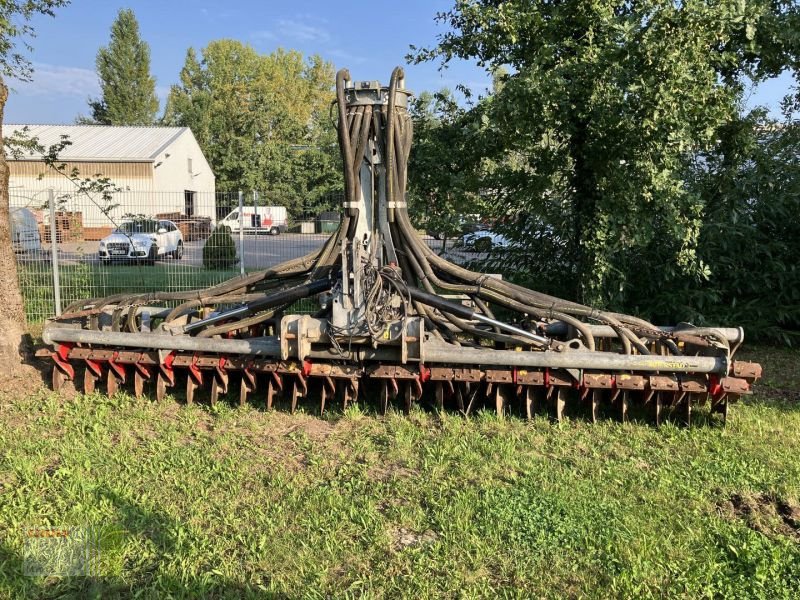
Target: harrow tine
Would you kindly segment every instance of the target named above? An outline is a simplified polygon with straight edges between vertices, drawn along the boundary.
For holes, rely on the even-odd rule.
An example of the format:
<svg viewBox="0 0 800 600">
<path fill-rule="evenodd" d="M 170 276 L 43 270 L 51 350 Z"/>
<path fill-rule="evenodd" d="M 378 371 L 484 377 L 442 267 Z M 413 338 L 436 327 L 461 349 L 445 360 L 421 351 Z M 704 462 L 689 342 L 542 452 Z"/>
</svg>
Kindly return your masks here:
<svg viewBox="0 0 800 600">
<path fill-rule="evenodd" d="M 528 420 L 532 420 L 536 410 L 536 395 L 534 386 L 526 385 L 528 386 L 523 386 L 523 397 L 526 411 L 526 415 Z"/>
<path fill-rule="evenodd" d="M 567 396 L 570 389 L 564 386 L 559 386 L 556 393 L 556 399 L 555 403 L 556 413 L 556 420 L 559 424 L 563 421 L 564 415 L 564 411 L 566 404 Z"/>
<path fill-rule="evenodd" d="M 248 395 L 255 390 L 254 379 L 251 380 L 252 374 L 244 370 L 240 381 L 239 398 L 239 405 L 243 406 L 247 403 Z"/>
<path fill-rule="evenodd" d="M 468 395 L 469 383 L 463 382 L 456 382 L 455 387 L 455 396 L 457 407 L 460 413 L 467 415 L 469 414 L 469 409 L 465 407 L 464 400 L 465 395 L 469 396 Z"/>
<path fill-rule="evenodd" d="M 461 409 L 467 418 L 470 414 L 474 405 L 474 403 L 478 395 L 479 388 L 476 384 L 474 391 L 472 388 L 472 384 L 467 381 L 464 385 L 464 395 L 467 396 L 469 400 L 465 409 L 463 406 L 463 397 L 461 403 Z"/>
<path fill-rule="evenodd" d="M 389 404 L 390 400 L 389 385 L 388 381 L 382 378 L 380 381 L 380 397 L 379 395 L 381 413 L 385 416 L 388 412 Z"/>
<path fill-rule="evenodd" d="M 335 394 L 335 383 L 333 379 L 328 376 L 324 376 L 322 383 L 320 397 L 321 397 L 320 404 L 320 415 L 321 417 L 324 413 L 326 402 L 329 395 Z"/>
<path fill-rule="evenodd" d="M 107 383 L 107 394 L 109 397 L 114 395 L 118 390 L 118 380 L 116 375 L 113 369 L 109 368 L 107 372 L 106 385 Z"/>
<path fill-rule="evenodd" d="M 596 423 L 598 419 L 600 407 L 601 400 L 603 394 L 601 389 L 593 389 L 591 395 L 591 417 L 592 423 Z"/>
<path fill-rule="evenodd" d="M 186 404 L 193 404 L 195 398 L 195 394 L 198 384 L 193 377 L 192 373 L 187 374 L 186 397 Z"/>
<path fill-rule="evenodd" d="M 726 396 L 724 396 L 716 400 L 712 399 L 711 410 L 711 414 L 716 413 L 722 415 L 723 426 L 727 425 L 729 403 Z"/>
<path fill-rule="evenodd" d="M 291 414 L 295 413 L 299 397 L 301 396 L 301 392 L 298 380 L 294 379 L 292 383 L 291 402 L 291 406 L 290 410 Z"/>
<path fill-rule="evenodd" d="M 270 377 L 267 382 L 266 400 L 265 402 L 267 410 L 271 410 L 273 406 L 273 402 L 275 394 L 275 390 L 276 386 L 272 378 Z"/>
<path fill-rule="evenodd" d="M 134 393 L 136 398 L 141 398 L 143 394 L 144 389 L 145 379 L 138 369 L 134 369 Z"/>
<path fill-rule="evenodd" d="M 655 392 L 655 421 L 657 426 L 660 426 L 662 424 L 663 412 L 664 412 L 663 405 L 663 398 L 664 392 Z"/>
<path fill-rule="evenodd" d="M 693 394 L 689 393 L 686 393 L 683 400 L 683 411 L 684 421 L 687 427 L 691 427 L 692 404 L 692 400 Z"/>
<path fill-rule="evenodd" d="M 167 392 L 167 387 L 169 386 L 169 382 L 167 378 L 164 374 L 159 371 L 156 377 L 156 400 L 159 402 L 163 401 L 166 396 Z"/>
<path fill-rule="evenodd" d="M 355 380 L 343 380 L 341 383 L 341 393 L 343 410 L 346 410 L 350 402 L 357 398 L 357 384 Z"/>
<path fill-rule="evenodd" d="M 444 383 L 438 380 L 435 384 L 435 404 L 437 412 L 441 415 L 444 411 Z"/>
<path fill-rule="evenodd" d="M 630 399 L 630 392 L 626 391 L 623 391 L 620 396 L 620 412 L 621 422 L 627 423 L 629 419 Z"/>
<path fill-rule="evenodd" d="M 505 415 L 506 405 L 505 397 L 501 389 L 501 385 L 495 385 L 493 391 L 492 389 L 486 390 L 491 394 L 493 393 L 495 402 L 496 414 L 498 418 L 504 418 Z"/>
<path fill-rule="evenodd" d="M 83 386 L 84 394 L 89 395 L 93 394 L 96 389 L 96 383 L 99 377 L 87 366 L 84 372 Z"/>
<path fill-rule="evenodd" d="M 60 391 L 67 379 L 66 374 L 56 365 L 53 366 L 51 381 L 52 390 L 56 392 Z"/>
<path fill-rule="evenodd" d="M 404 414 L 408 415 L 410 414 L 412 405 L 414 398 L 413 381 L 407 381 L 404 387 Z"/>
<path fill-rule="evenodd" d="M 220 383 L 217 377 L 211 377 L 210 398 L 210 402 L 211 406 L 215 406 L 218 401 L 221 387 Z"/>
</svg>

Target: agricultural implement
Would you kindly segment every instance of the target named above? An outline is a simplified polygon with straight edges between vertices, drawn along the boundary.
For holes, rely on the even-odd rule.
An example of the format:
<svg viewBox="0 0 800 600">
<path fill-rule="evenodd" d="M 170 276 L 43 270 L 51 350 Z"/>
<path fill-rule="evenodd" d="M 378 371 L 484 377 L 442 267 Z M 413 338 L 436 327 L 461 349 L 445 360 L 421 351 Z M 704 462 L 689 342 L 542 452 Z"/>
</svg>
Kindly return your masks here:
<svg viewBox="0 0 800 600">
<path fill-rule="evenodd" d="M 138 396 L 150 385 L 159 401 L 172 390 L 184 389 L 187 404 L 197 401 L 200 390 L 214 404 L 222 394 L 237 391 L 240 402 L 255 401 L 271 408 L 278 398 L 294 412 L 302 398 L 317 401 L 320 413 L 332 402 L 344 407 L 360 397 L 376 400 L 383 411 L 396 404 L 408 412 L 416 401 L 439 410 L 450 407 L 467 414 L 488 403 L 500 416 L 513 412 L 529 417 L 541 409 L 560 421 L 568 409 L 596 420 L 602 411 L 626 419 L 632 410 L 651 414 L 658 424 L 670 413 L 689 424 L 694 406 L 705 404 L 726 419 L 730 402 L 748 393 L 761 372 L 760 365 L 732 359 L 743 338 L 742 328 L 658 327 L 637 317 L 603 311 L 527 289 L 495 276 L 474 272 L 446 260 L 427 245 L 412 225 L 406 206 L 407 164 L 413 136 L 402 69 L 396 68 L 387 87 L 375 81 L 353 82 L 345 69 L 336 74 L 338 139 L 343 161 L 345 190 L 340 227 L 318 251 L 206 289 L 175 293 L 121 294 L 76 302 L 45 326 L 43 337 L 48 347 L 39 352 L 53 360 L 52 385 L 57 391 L 66 381 L 81 378 L 84 392 L 91 393 L 103 382 L 108 395 L 130 383 Z M 297 301 L 315 304 L 315 314 L 297 314 Z"/>
</svg>

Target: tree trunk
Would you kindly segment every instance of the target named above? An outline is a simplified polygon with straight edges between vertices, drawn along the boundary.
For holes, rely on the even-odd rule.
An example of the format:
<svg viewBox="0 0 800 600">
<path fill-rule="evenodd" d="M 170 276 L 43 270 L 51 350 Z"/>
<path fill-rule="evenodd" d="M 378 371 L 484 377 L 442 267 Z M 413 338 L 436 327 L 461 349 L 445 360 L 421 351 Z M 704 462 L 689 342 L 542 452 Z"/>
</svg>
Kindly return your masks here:
<svg viewBox="0 0 800 600">
<path fill-rule="evenodd" d="M 9 210 L 9 168 L 6 160 L 2 134 L 3 113 L 8 96 L 8 88 L 0 79 L 0 151 L 0 214 L 0 291 L 0 354 L 0 380 L 8 380 L 23 372 L 23 359 L 29 351 L 25 327 L 25 317 L 22 297 L 19 286 L 16 261 L 11 239 L 11 226 Z"/>
</svg>

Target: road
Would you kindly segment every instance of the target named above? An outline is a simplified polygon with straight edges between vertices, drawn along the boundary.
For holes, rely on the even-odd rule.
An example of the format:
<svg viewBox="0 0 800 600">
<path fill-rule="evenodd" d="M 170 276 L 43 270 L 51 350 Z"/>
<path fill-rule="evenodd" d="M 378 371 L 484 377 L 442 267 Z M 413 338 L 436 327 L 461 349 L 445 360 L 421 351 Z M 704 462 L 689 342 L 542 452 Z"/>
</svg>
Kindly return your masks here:
<svg viewBox="0 0 800 600">
<path fill-rule="evenodd" d="M 233 236 L 239 254 L 244 257 L 244 266 L 247 270 L 268 268 L 290 259 L 302 256 L 321 247 L 329 236 L 325 234 L 307 234 L 285 233 L 278 236 L 244 234 L 243 252 L 240 247 L 238 235 Z M 59 244 L 59 264 L 99 264 L 97 253 L 98 242 L 83 241 L 79 242 L 63 242 Z M 178 264 L 171 258 L 160 259 L 159 263 L 170 264 L 177 264 L 202 268 L 202 251 L 205 240 L 185 242 L 184 258 Z M 50 244 L 43 244 L 42 252 L 19 254 L 19 261 L 23 264 L 50 260 Z M 466 257 L 475 258 L 475 254 L 466 254 L 462 252 L 448 251 L 445 257 L 456 262 L 463 262 Z M 427 236 L 425 240 L 431 248 L 437 251 L 441 249 L 441 242 Z"/>
</svg>

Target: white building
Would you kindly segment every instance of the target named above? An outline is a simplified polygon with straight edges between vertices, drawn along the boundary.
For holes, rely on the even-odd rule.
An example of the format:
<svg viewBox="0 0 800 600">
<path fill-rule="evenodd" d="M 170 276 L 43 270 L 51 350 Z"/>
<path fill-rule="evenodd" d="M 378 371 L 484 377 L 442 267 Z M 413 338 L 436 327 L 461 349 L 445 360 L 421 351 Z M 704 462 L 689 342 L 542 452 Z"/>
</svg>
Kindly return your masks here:
<svg viewBox="0 0 800 600">
<path fill-rule="evenodd" d="M 215 219 L 215 177 L 190 128 L 178 127 L 108 126 L 98 125 L 29 125 L 5 124 L 2 133 L 7 140 L 17 132 L 30 139 L 35 139 L 46 149 L 60 143 L 64 135 L 70 143 L 58 153 L 58 162 L 65 167 L 60 172 L 45 163 L 41 154 L 26 153 L 20 157 L 9 156 L 11 206 L 42 210 L 47 205 L 48 189 L 54 189 L 59 200 L 58 211 L 77 215 L 89 239 L 104 232 L 129 214 L 153 216 L 166 213 Z M 79 178 L 107 177 L 119 191 L 114 192 L 110 200 L 99 194 L 77 193 L 77 185 L 63 174 L 75 171 Z"/>
</svg>

